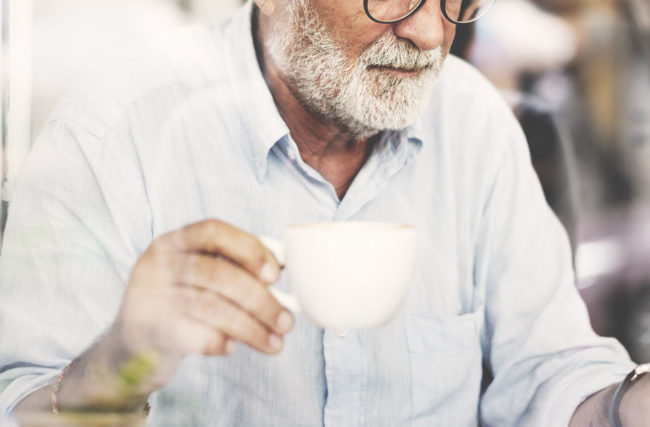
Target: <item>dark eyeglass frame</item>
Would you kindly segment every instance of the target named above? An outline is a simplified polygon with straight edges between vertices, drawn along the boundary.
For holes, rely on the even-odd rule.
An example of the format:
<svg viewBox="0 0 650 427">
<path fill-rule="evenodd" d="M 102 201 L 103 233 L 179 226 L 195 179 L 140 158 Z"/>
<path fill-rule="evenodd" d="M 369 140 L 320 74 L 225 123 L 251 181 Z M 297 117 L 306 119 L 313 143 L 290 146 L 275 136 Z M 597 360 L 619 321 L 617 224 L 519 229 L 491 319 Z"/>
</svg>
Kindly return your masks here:
<svg viewBox="0 0 650 427">
<path fill-rule="evenodd" d="M 425 4 L 427 0 L 420 0 L 420 3 L 412 10 L 405 15 L 399 18 L 391 20 L 380 20 L 373 17 L 369 10 L 368 4 L 369 0 L 364 0 L 364 9 L 366 14 L 368 18 L 377 23 L 384 24 L 392 24 L 397 23 L 406 19 L 413 15 Z M 446 0 L 441 0 L 440 3 L 441 11 L 446 19 L 450 22 L 454 24 L 465 24 L 469 23 L 474 22 L 484 15 L 482 15 L 467 21 L 458 21 L 449 17 L 446 11 Z"/>
</svg>

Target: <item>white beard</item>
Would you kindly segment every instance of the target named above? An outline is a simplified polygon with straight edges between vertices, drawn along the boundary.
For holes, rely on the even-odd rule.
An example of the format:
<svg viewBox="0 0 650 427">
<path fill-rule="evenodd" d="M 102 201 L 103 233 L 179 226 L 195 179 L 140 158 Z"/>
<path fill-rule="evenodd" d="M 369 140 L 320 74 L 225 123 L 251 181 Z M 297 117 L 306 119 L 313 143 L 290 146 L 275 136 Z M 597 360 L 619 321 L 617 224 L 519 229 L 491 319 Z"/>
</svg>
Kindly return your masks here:
<svg viewBox="0 0 650 427">
<path fill-rule="evenodd" d="M 267 40 L 269 54 L 283 75 L 289 88 L 305 109 L 315 116 L 332 122 L 359 138 L 366 138 L 386 129 L 402 129 L 415 122 L 426 105 L 432 84 L 440 72 L 444 58 L 440 48 L 430 51 L 421 51 L 405 40 L 398 39 L 393 33 L 387 32 L 369 46 L 351 65 L 344 55 L 345 50 L 334 41 L 317 14 L 309 5 L 309 0 L 290 0 L 285 11 L 288 17 L 288 28 L 274 28 Z M 421 71 L 413 76 L 398 76 L 387 71 L 374 68 L 378 66 Z"/>
</svg>

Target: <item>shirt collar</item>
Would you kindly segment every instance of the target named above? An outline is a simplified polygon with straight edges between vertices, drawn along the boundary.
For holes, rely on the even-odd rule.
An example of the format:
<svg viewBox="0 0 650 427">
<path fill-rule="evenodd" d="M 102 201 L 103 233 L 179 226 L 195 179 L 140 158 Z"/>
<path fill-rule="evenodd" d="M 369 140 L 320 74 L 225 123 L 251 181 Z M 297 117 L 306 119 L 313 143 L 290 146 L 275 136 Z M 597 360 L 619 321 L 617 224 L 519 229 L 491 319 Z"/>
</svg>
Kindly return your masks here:
<svg viewBox="0 0 650 427">
<path fill-rule="evenodd" d="M 225 31 L 224 35 L 229 54 L 225 57 L 232 62 L 228 63 L 229 78 L 237 98 L 235 102 L 239 111 L 243 127 L 250 140 L 255 170 L 259 181 L 263 180 L 267 170 L 267 162 L 269 151 L 279 142 L 286 139 L 289 134 L 289 129 L 277 110 L 274 100 L 259 66 L 254 45 L 252 26 L 253 8 L 253 0 L 248 0 L 246 4 L 234 15 L 230 24 Z M 406 141 L 420 148 L 425 137 L 424 127 L 420 119 L 416 123 L 397 133 L 402 138 L 398 137 L 397 141 Z"/>
<path fill-rule="evenodd" d="M 426 137 L 425 129 L 421 117 L 413 124 L 409 126 L 403 131 L 402 131 L 404 136 L 406 140 L 420 146 L 422 145 Z"/>
<path fill-rule="evenodd" d="M 225 58 L 229 72 L 229 80 L 233 87 L 233 91 L 236 95 L 235 103 L 242 121 L 242 127 L 250 142 L 252 151 L 252 157 L 258 180 L 263 180 L 267 169 L 267 160 L 269 152 L 274 145 L 289 134 L 289 129 L 277 110 L 274 100 L 259 66 L 254 45 L 252 28 L 253 2 L 249 0 L 240 10 L 236 12 L 224 33 L 225 46 L 229 51 Z"/>
</svg>

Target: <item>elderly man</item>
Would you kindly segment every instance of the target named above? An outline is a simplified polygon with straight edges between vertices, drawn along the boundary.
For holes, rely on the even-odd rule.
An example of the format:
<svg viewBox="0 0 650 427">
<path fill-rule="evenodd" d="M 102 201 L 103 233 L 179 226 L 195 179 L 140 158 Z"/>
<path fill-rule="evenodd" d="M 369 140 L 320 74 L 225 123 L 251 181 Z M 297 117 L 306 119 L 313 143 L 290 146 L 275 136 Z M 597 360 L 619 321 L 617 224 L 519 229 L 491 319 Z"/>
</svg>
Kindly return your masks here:
<svg viewBox="0 0 650 427">
<path fill-rule="evenodd" d="M 639 424 L 649 381 L 642 368 L 625 382 L 611 405 L 614 388 L 634 366 L 617 342 L 595 336 L 574 286 L 567 238 L 544 201 L 529 162 L 522 133 L 502 100 L 472 68 L 447 54 L 459 19 L 458 1 L 256 0 L 219 27 L 175 35 L 132 56 L 128 71 L 108 60 L 102 67 L 109 78 L 82 84 L 82 90 L 61 104 L 35 148 L 12 207 L 1 268 L 0 310 L 2 409 L 10 411 L 140 411 L 148 405 L 151 425 L 267 425 L 446 425 L 608 425 L 608 407 L 627 427 Z M 324 331 L 302 316 L 293 316 L 273 298 L 267 287 L 278 280 L 280 268 L 255 235 L 280 236 L 286 225 L 299 222 L 391 220 L 415 225 L 420 233 L 420 257 L 413 287 L 399 315 L 386 326 L 372 330 Z"/>
</svg>

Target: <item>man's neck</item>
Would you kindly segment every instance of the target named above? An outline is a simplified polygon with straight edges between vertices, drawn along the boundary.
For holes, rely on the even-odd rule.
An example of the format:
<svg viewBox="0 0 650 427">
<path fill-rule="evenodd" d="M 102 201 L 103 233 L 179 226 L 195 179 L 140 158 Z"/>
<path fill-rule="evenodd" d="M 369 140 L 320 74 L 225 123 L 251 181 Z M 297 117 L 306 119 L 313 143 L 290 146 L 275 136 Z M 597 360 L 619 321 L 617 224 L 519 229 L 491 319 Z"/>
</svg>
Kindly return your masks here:
<svg viewBox="0 0 650 427">
<path fill-rule="evenodd" d="M 356 175 L 363 165 L 371 152 L 373 138 L 358 138 L 341 126 L 329 120 L 318 117 L 307 111 L 289 88 L 284 77 L 268 53 L 263 43 L 264 35 L 267 30 L 264 18 L 260 17 L 258 23 L 254 27 L 258 60 L 279 112 L 289 128 L 291 135 L 299 150 L 303 161 L 315 169 L 329 182 L 333 185 L 339 198 L 343 197 Z"/>
</svg>

